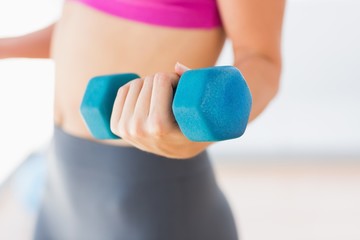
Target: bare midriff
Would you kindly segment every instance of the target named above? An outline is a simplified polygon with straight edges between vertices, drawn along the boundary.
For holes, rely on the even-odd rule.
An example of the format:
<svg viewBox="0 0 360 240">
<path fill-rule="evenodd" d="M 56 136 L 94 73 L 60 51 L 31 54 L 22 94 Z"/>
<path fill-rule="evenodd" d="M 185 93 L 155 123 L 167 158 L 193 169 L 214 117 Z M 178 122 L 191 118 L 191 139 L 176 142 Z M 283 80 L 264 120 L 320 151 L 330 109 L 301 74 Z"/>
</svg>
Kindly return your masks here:
<svg viewBox="0 0 360 240">
<path fill-rule="evenodd" d="M 79 137 L 94 140 L 87 128 L 80 114 L 79 108 L 88 80 L 95 76 L 115 73 L 134 72 L 142 76 L 150 75 L 160 72 L 174 72 L 174 65 L 178 61 L 192 68 L 208 67 L 215 64 L 224 43 L 225 35 L 222 28 L 203 29 L 173 28 L 165 27 L 127 20 L 100 12 L 81 4 L 70 2 L 65 2 L 62 15 L 55 28 L 51 48 L 51 56 L 55 63 L 55 124 L 68 133 Z M 127 145 L 123 140 L 107 140 L 101 142 L 118 145 Z"/>
</svg>

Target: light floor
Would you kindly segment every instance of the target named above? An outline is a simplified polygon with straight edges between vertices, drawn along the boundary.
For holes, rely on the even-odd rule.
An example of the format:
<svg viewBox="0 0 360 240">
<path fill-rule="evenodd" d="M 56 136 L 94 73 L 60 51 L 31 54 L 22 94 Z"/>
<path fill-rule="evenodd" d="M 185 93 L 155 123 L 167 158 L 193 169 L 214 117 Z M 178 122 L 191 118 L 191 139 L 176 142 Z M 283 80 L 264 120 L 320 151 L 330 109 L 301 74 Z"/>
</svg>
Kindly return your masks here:
<svg viewBox="0 0 360 240">
<path fill-rule="evenodd" d="M 303 164 L 285 165 L 239 165 L 217 166 L 217 171 L 220 183 L 228 197 L 236 216 L 242 239 L 247 240 L 360 240 L 360 164 L 332 164 L 328 165 L 322 164 L 317 165 Z"/>
</svg>

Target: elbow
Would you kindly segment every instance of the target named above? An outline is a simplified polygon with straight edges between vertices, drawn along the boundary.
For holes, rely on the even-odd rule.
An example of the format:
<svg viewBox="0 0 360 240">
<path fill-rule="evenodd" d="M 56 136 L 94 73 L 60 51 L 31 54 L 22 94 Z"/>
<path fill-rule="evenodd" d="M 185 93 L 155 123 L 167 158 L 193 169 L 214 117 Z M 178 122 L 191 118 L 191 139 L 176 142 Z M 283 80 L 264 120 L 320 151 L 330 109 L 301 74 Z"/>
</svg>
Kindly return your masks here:
<svg viewBox="0 0 360 240">
<path fill-rule="evenodd" d="M 249 120 L 251 121 L 258 117 L 278 95 L 280 88 L 280 82 L 282 69 L 282 65 L 280 60 L 274 61 L 268 58 L 262 57 L 257 64 L 253 65 L 254 68 L 250 68 L 253 75 L 249 76 L 250 78 L 249 85 L 253 98 L 253 104 L 252 109 Z"/>
<path fill-rule="evenodd" d="M 280 87 L 280 82 L 282 70 L 282 60 L 280 56 L 276 58 L 267 58 L 268 64 L 269 65 L 268 72 L 267 80 L 268 84 L 267 85 L 267 89 L 269 96 L 269 102 L 276 97 L 279 91 Z"/>
<path fill-rule="evenodd" d="M 274 99 L 278 95 L 280 88 L 280 73 L 279 71 L 279 75 L 270 83 L 268 91 L 269 91 L 269 102 Z"/>
</svg>

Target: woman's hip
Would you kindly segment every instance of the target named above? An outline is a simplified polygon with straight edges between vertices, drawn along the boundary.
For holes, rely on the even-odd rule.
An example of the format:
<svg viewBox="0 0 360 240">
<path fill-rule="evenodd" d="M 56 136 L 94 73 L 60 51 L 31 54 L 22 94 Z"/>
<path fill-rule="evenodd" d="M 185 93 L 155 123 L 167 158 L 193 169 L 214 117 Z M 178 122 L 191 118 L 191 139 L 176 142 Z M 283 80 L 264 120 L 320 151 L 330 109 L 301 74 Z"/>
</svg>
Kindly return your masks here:
<svg viewBox="0 0 360 240">
<path fill-rule="evenodd" d="M 192 159 L 184 160 L 169 159 L 146 153 L 134 148 L 113 146 L 99 143 L 71 136 L 60 129 L 55 127 L 53 143 L 50 152 L 48 164 L 48 179 L 42 211 L 39 218 L 38 227 L 38 232 L 50 231 L 54 239 L 125 239 L 129 240 L 196 239 L 225 239 L 233 240 L 237 239 L 234 221 L 227 202 L 217 185 L 208 155 L 205 151 Z"/>
</svg>

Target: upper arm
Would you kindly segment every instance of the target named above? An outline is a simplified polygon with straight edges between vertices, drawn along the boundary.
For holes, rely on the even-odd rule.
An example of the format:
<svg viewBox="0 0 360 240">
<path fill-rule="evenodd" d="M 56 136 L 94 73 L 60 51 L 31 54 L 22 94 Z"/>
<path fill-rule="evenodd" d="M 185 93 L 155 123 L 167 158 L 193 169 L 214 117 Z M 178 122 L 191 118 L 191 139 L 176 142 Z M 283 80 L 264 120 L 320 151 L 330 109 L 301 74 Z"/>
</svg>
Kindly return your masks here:
<svg viewBox="0 0 360 240">
<path fill-rule="evenodd" d="M 232 42 L 235 56 L 235 61 L 250 55 L 260 55 L 275 62 L 280 62 L 281 42 L 281 31 L 285 4 L 285 0 L 217 0 L 225 32 Z"/>
</svg>

